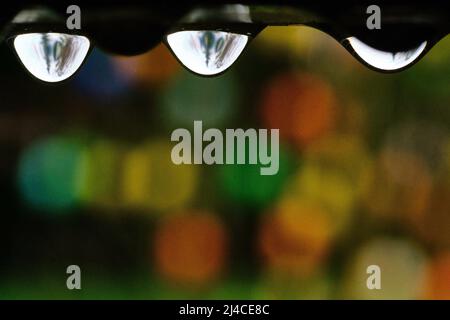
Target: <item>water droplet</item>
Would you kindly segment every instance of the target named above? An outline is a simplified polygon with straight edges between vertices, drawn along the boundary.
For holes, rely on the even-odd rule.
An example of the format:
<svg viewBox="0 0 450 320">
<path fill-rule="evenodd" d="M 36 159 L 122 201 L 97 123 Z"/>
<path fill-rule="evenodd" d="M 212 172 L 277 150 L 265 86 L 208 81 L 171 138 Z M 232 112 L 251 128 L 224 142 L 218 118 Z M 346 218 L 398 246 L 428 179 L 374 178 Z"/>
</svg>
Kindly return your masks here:
<svg viewBox="0 0 450 320">
<path fill-rule="evenodd" d="M 18 35 L 14 40 L 14 47 L 18 56 L 25 67 L 31 74 L 42 81 L 51 82 L 57 82 L 65 80 L 74 74 L 82 64 L 89 50 L 90 42 L 87 38 L 83 36 L 58 33 L 30 33 Z"/>
<path fill-rule="evenodd" d="M 377 49 L 368 45 L 355 37 L 350 37 L 346 39 L 348 42 L 355 55 L 365 63 L 374 68 L 383 71 L 396 71 L 404 68 L 415 62 L 422 54 L 427 46 L 427 41 L 420 42 L 418 45 L 410 49 L 402 51 L 388 51 Z"/>
<path fill-rule="evenodd" d="M 216 75 L 223 72 L 231 66 L 237 59 L 247 44 L 249 39 L 247 35 L 218 31 L 180 31 L 167 35 L 167 41 L 168 45 L 181 63 L 192 72 L 205 76 Z"/>
</svg>

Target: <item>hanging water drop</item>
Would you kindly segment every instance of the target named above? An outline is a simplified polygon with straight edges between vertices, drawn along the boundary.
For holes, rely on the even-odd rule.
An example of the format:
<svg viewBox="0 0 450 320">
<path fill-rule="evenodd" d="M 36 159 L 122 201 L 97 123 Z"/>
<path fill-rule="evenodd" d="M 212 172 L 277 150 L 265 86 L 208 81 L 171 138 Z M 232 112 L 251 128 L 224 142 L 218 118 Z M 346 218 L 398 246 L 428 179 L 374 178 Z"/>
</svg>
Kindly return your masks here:
<svg viewBox="0 0 450 320">
<path fill-rule="evenodd" d="M 380 71 L 398 71 L 414 63 L 422 54 L 426 48 L 428 42 L 424 41 L 419 43 L 413 47 L 403 50 L 391 50 L 377 49 L 363 42 L 355 37 L 350 37 L 346 39 L 354 54 L 366 64 Z"/>
<path fill-rule="evenodd" d="M 182 64 L 191 71 L 200 75 L 208 76 L 220 74 L 229 68 L 237 59 L 249 41 L 249 36 L 245 35 L 221 31 L 180 31 L 167 35 L 167 42 L 170 48 Z"/>
<path fill-rule="evenodd" d="M 30 33 L 18 35 L 14 40 L 14 47 L 18 56 L 25 67 L 32 75 L 41 80 L 47 82 L 57 82 L 65 80 L 74 74 L 82 64 L 89 50 L 90 42 L 87 38 L 83 36 L 58 33 Z"/>
</svg>

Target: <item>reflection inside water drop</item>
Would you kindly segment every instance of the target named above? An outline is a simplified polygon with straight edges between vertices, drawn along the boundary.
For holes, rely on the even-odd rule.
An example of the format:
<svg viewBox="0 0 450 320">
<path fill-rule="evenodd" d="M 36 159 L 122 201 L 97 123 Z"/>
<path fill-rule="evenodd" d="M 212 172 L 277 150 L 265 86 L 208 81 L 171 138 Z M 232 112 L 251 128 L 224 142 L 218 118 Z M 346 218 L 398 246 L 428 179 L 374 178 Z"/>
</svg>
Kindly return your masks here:
<svg viewBox="0 0 450 320">
<path fill-rule="evenodd" d="M 22 63 L 31 74 L 42 81 L 51 82 L 63 81 L 73 75 L 82 64 L 89 50 L 90 45 L 90 41 L 84 36 L 55 33 L 31 33 L 19 35 L 14 39 L 14 47 Z"/>
<path fill-rule="evenodd" d="M 409 50 L 397 52 L 390 52 L 376 49 L 362 42 L 355 37 L 350 37 L 346 39 L 357 55 L 366 63 L 373 67 L 381 70 L 392 71 L 404 68 L 414 62 L 423 52 L 427 45 L 427 41 L 424 41 L 414 48 Z"/>
<path fill-rule="evenodd" d="M 167 42 L 171 49 L 184 66 L 193 72 L 202 75 L 213 75 L 218 74 L 226 70 L 236 61 L 248 42 L 249 37 L 245 35 L 219 31 L 181 31 L 167 35 Z"/>
</svg>

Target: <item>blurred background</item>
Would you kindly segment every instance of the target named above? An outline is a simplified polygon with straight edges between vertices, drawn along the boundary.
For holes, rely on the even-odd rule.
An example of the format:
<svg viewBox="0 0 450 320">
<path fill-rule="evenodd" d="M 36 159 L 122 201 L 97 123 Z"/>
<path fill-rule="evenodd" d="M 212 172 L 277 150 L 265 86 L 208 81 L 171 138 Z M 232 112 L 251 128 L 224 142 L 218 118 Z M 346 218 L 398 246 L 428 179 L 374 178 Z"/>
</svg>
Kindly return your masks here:
<svg viewBox="0 0 450 320">
<path fill-rule="evenodd" d="M 0 298 L 7 299 L 185 299 L 189 298 L 228 299 L 450 299 L 450 38 L 443 39 L 414 67 L 398 74 L 380 74 L 365 68 L 328 35 L 307 27 L 268 27 L 257 37 L 228 72 L 216 78 L 200 78 L 184 70 L 162 44 L 144 55 L 128 58 L 107 55 L 96 48 L 73 80 L 54 86 L 34 81 L 6 45 L 1 46 L 0 181 Z M 259 165 L 173 165 L 170 158 L 172 129 L 183 127 L 192 129 L 194 120 L 203 120 L 203 127 L 230 128 L 280 128 L 280 172 L 274 176 L 259 176 Z M 81 266 L 82 290 L 66 289 L 66 267 L 72 264 Z M 374 263 L 382 268 L 382 290 L 368 290 L 366 268 Z"/>
</svg>

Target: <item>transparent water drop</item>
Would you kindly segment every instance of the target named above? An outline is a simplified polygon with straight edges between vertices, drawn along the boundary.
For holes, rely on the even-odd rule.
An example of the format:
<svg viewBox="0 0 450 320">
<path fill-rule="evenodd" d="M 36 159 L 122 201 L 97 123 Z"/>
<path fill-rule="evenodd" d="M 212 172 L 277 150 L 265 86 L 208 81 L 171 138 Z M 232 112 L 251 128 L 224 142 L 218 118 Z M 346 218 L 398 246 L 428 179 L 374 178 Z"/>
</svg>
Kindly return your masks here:
<svg viewBox="0 0 450 320">
<path fill-rule="evenodd" d="M 193 72 L 198 74 L 207 76 L 212 75 L 216 75 L 223 72 L 231 66 L 237 59 L 249 41 L 249 36 L 245 35 L 221 31 L 180 31 L 167 35 L 167 42 L 172 51 L 184 66 Z"/>
<path fill-rule="evenodd" d="M 346 39 L 356 55 L 367 64 L 379 70 L 386 71 L 394 71 L 402 69 L 415 62 L 421 55 L 427 46 L 427 41 L 423 41 L 415 47 L 404 51 L 393 51 L 393 52 L 377 49 L 366 44 L 355 37 L 350 37 Z"/>
<path fill-rule="evenodd" d="M 34 76 L 42 81 L 51 82 L 57 82 L 65 80 L 74 74 L 82 64 L 89 50 L 90 44 L 89 39 L 83 36 L 58 33 L 30 33 L 18 35 L 14 40 L 14 47 L 21 61 L 27 70 Z"/>
</svg>

